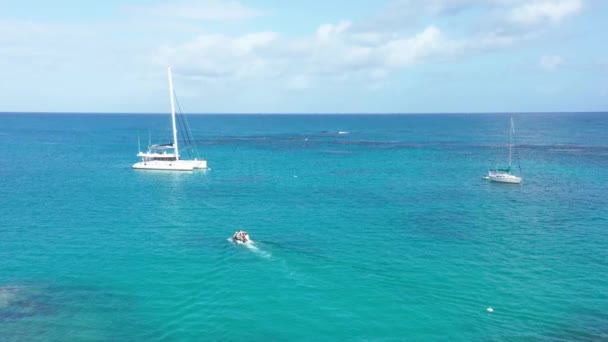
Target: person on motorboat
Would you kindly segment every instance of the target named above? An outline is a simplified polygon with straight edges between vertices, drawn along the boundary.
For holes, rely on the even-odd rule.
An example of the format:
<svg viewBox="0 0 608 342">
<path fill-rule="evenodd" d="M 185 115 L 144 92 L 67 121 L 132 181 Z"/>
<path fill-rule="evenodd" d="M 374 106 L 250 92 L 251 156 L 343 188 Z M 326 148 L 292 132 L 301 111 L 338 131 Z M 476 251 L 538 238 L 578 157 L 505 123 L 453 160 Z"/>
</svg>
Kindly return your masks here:
<svg viewBox="0 0 608 342">
<path fill-rule="evenodd" d="M 246 242 L 249 241 L 249 237 L 247 232 L 240 230 L 234 233 L 233 240 L 242 242 Z"/>
</svg>

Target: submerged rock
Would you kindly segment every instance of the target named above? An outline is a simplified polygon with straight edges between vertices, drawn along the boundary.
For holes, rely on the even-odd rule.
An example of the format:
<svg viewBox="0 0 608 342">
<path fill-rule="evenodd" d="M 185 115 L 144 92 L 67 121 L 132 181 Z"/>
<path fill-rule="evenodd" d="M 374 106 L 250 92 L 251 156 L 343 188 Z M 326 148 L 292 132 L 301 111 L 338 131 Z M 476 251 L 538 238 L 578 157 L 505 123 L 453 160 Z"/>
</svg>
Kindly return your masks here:
<svg viewBox="0 0 608 342">
<path fill-rule="evenodd" d="M 0 286 L 0 321 L 16 320 L 38 315 L 48 314 L 51 310 L 52 305 L 50 304 L 48 296 L 45 296 L 44 293 L 36 289 L 27 287 L 10 285 L 12 286 Z"/>
<path fill-rule="evenodd" d="M 3 308 L 10 306 L 16 299 L 19 292 L 19 288 L 6 286 L 7 287 L 0 287 L 0 310 Z"/>
</svg>

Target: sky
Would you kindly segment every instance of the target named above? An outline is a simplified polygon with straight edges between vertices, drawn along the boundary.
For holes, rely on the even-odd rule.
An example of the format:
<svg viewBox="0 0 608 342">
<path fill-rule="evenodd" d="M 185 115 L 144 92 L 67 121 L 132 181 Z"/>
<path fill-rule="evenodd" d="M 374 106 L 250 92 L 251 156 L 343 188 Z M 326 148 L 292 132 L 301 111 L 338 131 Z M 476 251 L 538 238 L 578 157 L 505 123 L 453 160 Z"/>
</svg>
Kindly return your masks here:
<svg viewBox="0 0 608 342">
<path fill-rule="evenodd" d="M 167 65 L 172 67 L 175 90 L 183 111 L 193 113 L 429 113 L 548 112 L 605 111 L 608 107 L 608 0 L 356 0 L 296 1 L 274 0 L 179 0 L 171 1 L 149 0 L 32 0 L 0 1 L 0 112 L 71 112 L 160 113 L 169 111 Z"/>
</svg>

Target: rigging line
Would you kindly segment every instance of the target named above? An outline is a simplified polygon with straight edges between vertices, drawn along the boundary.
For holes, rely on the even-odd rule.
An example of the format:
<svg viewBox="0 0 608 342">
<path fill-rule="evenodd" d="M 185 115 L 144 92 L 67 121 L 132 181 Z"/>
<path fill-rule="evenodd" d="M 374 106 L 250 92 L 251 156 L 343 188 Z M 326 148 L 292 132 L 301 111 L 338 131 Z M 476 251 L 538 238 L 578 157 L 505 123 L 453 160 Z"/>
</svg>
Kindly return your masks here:
<svg viewBox="0 0 608 342">
<path fill-rule="evenodd" d="M 523 176 L 523 173 L 521 167 L 519 152 L 516 149 L 516 157 L 518 165 L 519 173 L 520 171 L 520 176 Z"/>
<path fill-rule="evenodd" d="M 523 176 L 523 173 L 521 169 L 521 165 L 520 161 L 519 150 L 517 149 L 515 149 L 515 156 L 517 161 L 518 167 L 520 174 L 520 176 Z M 513 139 L 513 146 L 516 146 L 517 144 L 515 134 L 514 126 L 512 127 Z"/>
<path fill-rule="evenodd" d="M 184 143 L 185 144 L 187 153 L 189 158 L 192 158 L 192 148 L 193 150 L 192 142 L 192 138 L 187 127 L 184 122 L 184 117 L 185 117 L 181 109 L 181 107 L 177 98 L 177 95 L 174 89 L 174 98 L 175 98 L 178 109 L 179 115 L 177 116 L 177 120 L 181 130 Z"/>
<path fill-rule="evenodd" d="M 182 115 L 183 119 L 185 123 L 186 129 L 187 131 L 192 144 L 194 153 L 196 158 L 200 158 L 198 152 L 198 150 L 196 146 L 196 142 L 193 137 L 192 134 L 188 120 L 186 115 Z"/>
<path fill-rule="evenodd" d="M 185 143 L 188 144 L 190 143 L 187 129 L 184 125 L 183 120 L 183 113 L 176 94 L 174 89 L 174 95 L 178 109 L 179 115 L 177 116 L 180 127 Z"/>
<path fill-rule="evenodd" d="M 189 153 L 194 153 L 195 157 L 199 158 L 198 151 L 196 147 L 195 141 L 193 138 L 189 124 L 187 118 L 183 113 L 176 94 L 174 89 L 174 94 L 180 115 L 179 116 L 180 127 L 182 128 L 183 134 L 186 141 L 191 150 Z"/>
<path fill-rule="evenodd" d="M 181 140 L 183 143 L 182 153 L 188 156 L 190 155 L 188 146 L 187 141 L 186 142 L 183 138 L 183 129 L 181 126 L 180 120 L 179 117 L 179 112 L 175 114 L 176 126 L 180 127 L 179 128 L 178 131 L 178 140 L 181 136 L 182 139 Z M 174 97 L 175 99 L 175 95 L 174 93 Z"/>
<path fill-rule="evenodd" d="M 186 115 L 182 113 L 181 115 L 180 113 L 180 120 L 181 124 L 184 128 L 185 135 L 188 142 L 189 148 L 190 146 L 190 151 L 191 155 L 194 154 L 194 156 L 197 156 L 195 143 L 193 139 L 192 134 L 187 122 Z"/>
<path fill-rule="evenodd" d="M 187 153 L 189 158 L 192 158 L 192 148 L 190 139 L 189 139 L 183 124 L 182 116 L 181 114 L 177 117 L 180 119 L 178 119 L 183 138 L 184 145 L 185 145 L 187 149 Z"/>
<path fill-rule="evenodd" d="M 184 127 L 185 136 L 186 135 L 190 145 L 192 148 L 194 153 L 197 154 L 197 152 L 195 142 L 193 138 L 192 133 L 187 120 L 187 116 L 186 115 L 182 113 L 180 116 L 181 123 Z"/>
<path fill-rule="evenodd" d="M 181 114 L 180 114 L 176 116 L 177 124 L 179 125 L 180 131 L 182 138 L 183 143 L 185 148 L 186 153 L 190 156 L 190 153 L 189 148 L 190 150 L 189 142 L 187 138 L 184 133 L 183 123 L 181 121 Z"/>
<path fill-rule="evenodd" d="M 191 134 L 186 122 L 185 121 L 185 115 L 182 113 L 181 112 L 179 117 L 180 119 L 180 124 L 184 133 L 184 137 L 190 147 L 192 148 L 193 143 Z"/>
</svg>

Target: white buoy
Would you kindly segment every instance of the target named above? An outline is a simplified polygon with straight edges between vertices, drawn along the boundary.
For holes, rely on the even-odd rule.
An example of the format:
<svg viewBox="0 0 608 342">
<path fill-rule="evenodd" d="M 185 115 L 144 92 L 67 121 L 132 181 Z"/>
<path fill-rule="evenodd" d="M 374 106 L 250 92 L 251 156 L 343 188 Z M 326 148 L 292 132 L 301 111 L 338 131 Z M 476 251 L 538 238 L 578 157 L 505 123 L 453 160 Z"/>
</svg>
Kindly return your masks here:
<svg viewBox="0 0 608 342">
<path fill-rule="evenodd" d="M 494 311 L 493 308 L 489 307 L 487 309 L 488 313 L 489 311 L 490 313 Z"/>
</svg>

